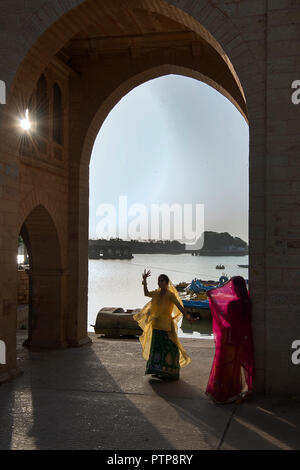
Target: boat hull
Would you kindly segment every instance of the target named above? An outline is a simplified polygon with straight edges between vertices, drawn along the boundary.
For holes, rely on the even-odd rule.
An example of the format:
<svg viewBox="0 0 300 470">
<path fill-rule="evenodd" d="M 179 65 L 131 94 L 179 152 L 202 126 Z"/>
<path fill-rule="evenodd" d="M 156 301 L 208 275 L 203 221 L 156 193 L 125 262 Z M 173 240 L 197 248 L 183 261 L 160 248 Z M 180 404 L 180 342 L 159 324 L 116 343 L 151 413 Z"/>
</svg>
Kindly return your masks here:
<svg viewBox="0 0 300 470">
<path fill-rule="evenodd" d="M 108 337 L 117 338 L 123 336 L 132 336 L 134 337 L 142 335 L 142 331 L 135 319 L 132 317 L 141 310 L 140 309 L 124 311 L 122 308 L 108 307 L 104 307 L 99 311 L 97 315 L 96 324 L 90 326 L 93 326 L 96 334 L 103 335 Z"/>
</svg>

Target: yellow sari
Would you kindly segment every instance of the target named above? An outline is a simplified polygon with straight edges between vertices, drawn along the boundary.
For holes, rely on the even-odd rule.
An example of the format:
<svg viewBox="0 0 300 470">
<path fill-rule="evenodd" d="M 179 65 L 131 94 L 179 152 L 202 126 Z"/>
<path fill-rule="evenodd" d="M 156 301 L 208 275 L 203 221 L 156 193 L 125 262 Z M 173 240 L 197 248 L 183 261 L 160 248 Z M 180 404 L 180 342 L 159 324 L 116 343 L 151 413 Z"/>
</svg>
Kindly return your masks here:
<svg viewBox="0 0 300 470">
<path fill-rule="evenodd" d="M 134 319 L 137 321 L 143 332 L 139 339 L 141 343 L 143 356 L 145 360 L 149 359 L 152 337 L 152 332 L 159 319 L 162 319 L 163 315 L 159 310 L 159 303 L 152 300 L 143 307 L 143 308 L 138 314 L 134 315 Z M 181 368 L 187 365 L 191 362 L 191 358 L 187 354 L 179 340 L 178 335 L 178 322 L 183 316 L 181 312 L 173 302 L 171 307 L 168 303 L 172 301 L 167 299 L 165 301 L 168 310 L 171 310 L 171 318 L 169 331 L 167 333 L 170 340 L 177 345 L 179 352 L 179 364 Z M 181 298 L 173 284 L 169 280 L 168 290 L 174 295 L 169 297 L 171 299 L 175 297 L 182 307 L 183 305 Z M 150 292 L 150 294 L 155 294 L 160 293 L 160 288 L 155 291 Z"/>
</svg>

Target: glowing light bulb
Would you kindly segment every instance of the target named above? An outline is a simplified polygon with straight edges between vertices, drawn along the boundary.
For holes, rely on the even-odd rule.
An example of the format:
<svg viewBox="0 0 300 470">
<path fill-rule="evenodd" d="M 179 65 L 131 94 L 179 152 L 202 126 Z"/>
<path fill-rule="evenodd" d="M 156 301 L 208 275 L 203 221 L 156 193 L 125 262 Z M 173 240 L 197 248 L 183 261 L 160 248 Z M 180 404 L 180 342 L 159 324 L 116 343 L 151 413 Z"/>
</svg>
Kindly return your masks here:
<svg viewBox="0 0 300 470">
<path fill-rule="evenodd" d="M 21 119 L 20 121 L 20 125 L 23 130 L 27 131 L 31 128 L 31 124 L 29 118 L 29 112 L 27 108 L 25 114 L 25 119 Z"/>
</svg>

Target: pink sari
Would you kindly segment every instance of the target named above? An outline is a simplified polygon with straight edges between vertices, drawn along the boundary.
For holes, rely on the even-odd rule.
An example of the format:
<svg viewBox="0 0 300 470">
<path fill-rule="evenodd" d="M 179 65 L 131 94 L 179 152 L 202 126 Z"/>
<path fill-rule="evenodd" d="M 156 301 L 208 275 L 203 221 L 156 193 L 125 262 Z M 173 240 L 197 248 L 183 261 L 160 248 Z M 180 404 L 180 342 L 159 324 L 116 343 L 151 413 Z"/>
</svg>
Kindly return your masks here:
<svg viewBox="0 0 300 470">
<path fill-rule="evenodd" d="M 245 281 L 241 276 L 236 276 L 221 287 L 212 290 L 208 292 L 210 306 L 213 322 L 213 329 L 215 344 L 215 354 L 207 387 L 206 393 L 212 396 L 215 401 L 222 403 L 236 399 L 243 390 L 242 369 L 245 381 L 248 387 L 248 392 L 252 391 L 252 388 L 255 377 L 254 350 L 251 323 L 251 315 L 250 300 Z"/>
</svg>

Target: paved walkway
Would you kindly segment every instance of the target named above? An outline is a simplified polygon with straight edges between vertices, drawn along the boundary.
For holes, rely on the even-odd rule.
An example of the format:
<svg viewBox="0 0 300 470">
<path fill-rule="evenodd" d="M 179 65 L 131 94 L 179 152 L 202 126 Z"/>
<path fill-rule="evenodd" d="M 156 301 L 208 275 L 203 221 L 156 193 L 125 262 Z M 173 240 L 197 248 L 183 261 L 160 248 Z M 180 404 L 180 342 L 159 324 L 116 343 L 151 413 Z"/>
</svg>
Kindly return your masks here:
<svg viewBox="0 0 300 470">
<path fill-rule="evenodd" d="M 215 405 L 206 398 L 204 392 L 214 351 L 213 341 L 207 340 L 182 340 L 193 360 L 192 364 L 181 371 L 181 380 L 175 383 L 163 383 L 144 375 L 145 362 L 141 356 L 140 343 L 136 340 L 116 340 L 101 338 L 92 335 L 93 345 L 61 351 L 30 353 L 24 350 L 19 352 L 19 359 L 25 374 L 12 383 L 0 385 L 0 449 L 88 449 L 125 450 L 156 449 L 160 450 L 231 449 L 300 449 L 300 401 L 276 402 L 255 397 L 250 401 L 241 405 Z"/>
</svg>

